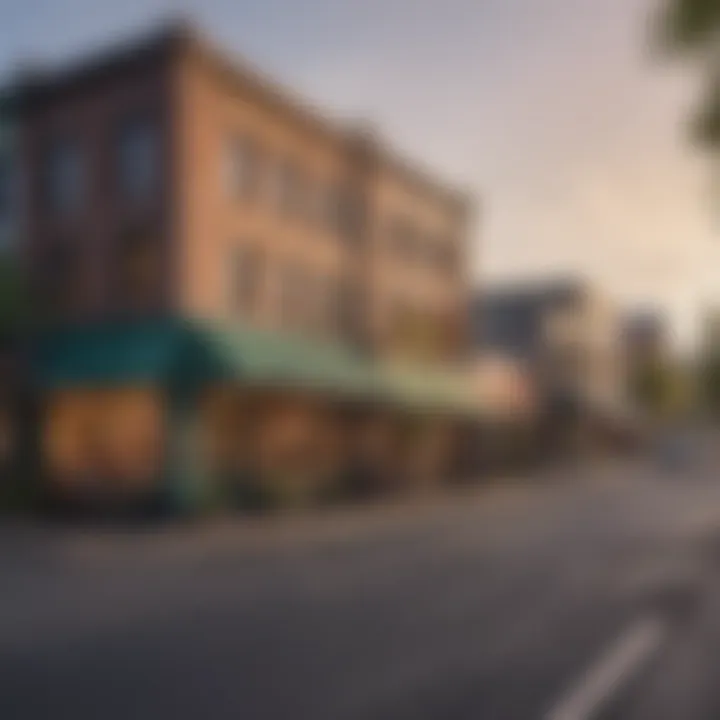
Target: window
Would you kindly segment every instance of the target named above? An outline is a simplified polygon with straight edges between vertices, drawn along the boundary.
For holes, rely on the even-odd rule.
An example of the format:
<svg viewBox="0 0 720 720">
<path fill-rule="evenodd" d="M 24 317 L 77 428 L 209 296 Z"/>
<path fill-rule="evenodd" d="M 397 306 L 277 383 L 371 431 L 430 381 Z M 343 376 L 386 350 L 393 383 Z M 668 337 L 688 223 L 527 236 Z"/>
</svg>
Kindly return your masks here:
<svg viewBox="0 0 720 720">
<path fill-rule="evenodd" d="M 46 175 L 46 189 L 48 206 L 54 212 L 65 214 L 79 210 L 82 203 L 85 190 L 85 169 L 80 149 L 75 143 L 68 141 L 59 141 L 50 148 L 47 158 Z"/>
<path fill-rule="evenodd" d="M 231 305 L 234 310 L 249 314 L 255 310 L 260 299 L 263 286 L 265 266 L 263 252 L 258 248 L 242 247 L 234 249 L 230 265 L 231 277 Z"/>
<path fill-rule="evenodd" d="M 339 205 L 337 188 L 331 184 L 320 184 L 315 194 L 316 198 L 316 212 L 319 224 L 328 231 L 333 233 L 337 232 L 338 224 L 338 207 Z"/>
<path fill-rule="evenodd" d="M 121 129 L 118 144 L 118 172 L 120 188 L 124 196 L 135 201 L 145 200 L 150 197 L 156 188 L 158 177 L 159 155 L 158 138 L 155 126 L 148 120 L 135 119 L 126 123 Z"/>
<path fill-rule="evenodd" d="M 442 237 L 430 238 L 428 248 L 428 257 L 429 263 L 433 265 L 442 272 L 453 273 L 458 270 L 458 253 L 452 238 Z"/>
<path fill-rule="evenodd" d="M 336 315 L 339 327 L 336 329 L 342 337 L 348 340 L 355 341 L 359 340 L 362 332 L 362 298 L 360 288 L 354 283 L 346 281 L 340 284 L 337 301 Z"/>
<path fill-rule="evenodd" d="M 129 231 L 121 238 L 116 266 L 118 277 L 118 295 L 122 299 L 126 309 L 137 311 L 151 308 L 156 299 L 160 282 L 161 263 L 160 246 L 154 233 L 145 227 Z"/>
<path fill-rule="evenodd" d="M 391 246 L 399 258 L 405 261 L 413 259 L 417 252 L 417 237 L 414 229 L 410 223 L 403 219 L 396 219 L 391 223 L 389 233 Z"/>
<path fill-rule="evenodd" d="M 340 236 L 352 240 L 358 239 L 362 232 L 365 219 L 365 209 L 361 194 L 351 187 L 338 185 L 328 187 L 324 195 L 323 210 L 326 224 L 329 229 Z"/>
<path fill-rule="evenodd" d="M 116 492 L 128 492 L 148 488 L 157 478 L 162 467 L 164 442 L 163 401 L 159 393 L 139 389 L 93 390 L 76 388 L 69 392 L 58 391 L 50 394 L 41 437 L 45 458 L 53 482 L 75 483 L 75 490 L 98 488 L 116 482 L 110 487 Z"/>
<path fill-rule="evenodd" d="M 42 314 L 52 317 L 61 317 L 67 313 L 72 313 L 83 304 L 85 291 L 84 278 L 81 272 L 82 258 L 80 248 L 76 242 L 71 240 L 57 239 L 48 249 L 43 257 L 38 280 L 38 296 L 42 301 Z"/>
<path fill-rule="evenodd" d="M 281 282 L 281 306 L 280 310 L 283 326 L 292 329 L 296 329 L 300 327 L 307 327 L 312 309 L 312 299 L 310 292 L 312 285 L 303 268 L 290 264 L 284 270 Z"/>
<path fill-rule="evenodd" d="M 302 214 L 305 208 L 306 196 L 306 182 L 301 169 L 298 164 L 291 160 L 285 160 L 278 164 L 275 171 L 271 191 L 274 203 L 281 214 L 288 216 L 296 216 Z"/>
<path fill-rule="evenodd" d="M 225 153 L 225 161 L 226 185 L 230 198 L 250 198 L 256 195 L 260 187 L 261 177 L 262 154 L 259 145 L 252 138 L 235 136 L 230 139 L 227 145 Z"/>
</svg>

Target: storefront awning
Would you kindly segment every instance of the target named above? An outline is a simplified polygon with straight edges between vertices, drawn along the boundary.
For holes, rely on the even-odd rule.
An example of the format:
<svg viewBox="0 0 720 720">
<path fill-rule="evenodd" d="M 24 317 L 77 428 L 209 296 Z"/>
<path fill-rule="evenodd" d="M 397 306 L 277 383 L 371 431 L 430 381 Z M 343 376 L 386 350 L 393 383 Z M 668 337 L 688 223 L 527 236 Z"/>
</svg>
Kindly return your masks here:
<svg viewBox="0 0 720 720">
<path fill-rule="evenodd" d="M 41 337 L 36 345 L 34 374 L 40 387 L 75 387 L 107 385 L 160 383 L 181 387 L 194 387 L 213 381 L 237 381 L 253 386 L 318 391 L 380 402 L 409 409 L 468 414 L 480 412 L 465 379 L 460 373 L 421 369 L 415 366 L 382 365 L 341 346 L 313 342 L 302 338 L 224 323 L 169 321 L 102 325 L 57 331 Z"/>
</svg>

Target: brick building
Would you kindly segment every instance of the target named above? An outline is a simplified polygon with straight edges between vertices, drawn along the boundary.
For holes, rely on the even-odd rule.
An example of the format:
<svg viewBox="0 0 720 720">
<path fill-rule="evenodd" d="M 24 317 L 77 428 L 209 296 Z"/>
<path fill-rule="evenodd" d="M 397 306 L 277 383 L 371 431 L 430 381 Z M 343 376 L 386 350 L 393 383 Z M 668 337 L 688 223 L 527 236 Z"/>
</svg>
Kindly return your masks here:
<svg viewBox="0 0 720 720">
<path fill-rule="evenodd" d="M 468 286 L 466 255 L 469 205 L 465 197 L 405 164 L 369 133 L 335 125 L 252 71 L 238 68 L 187 28 L 175 28 L 138 44 L 35 79 L 26 89 L 20 153 L 27 184 L 26 249 L 38 300 L 57 317 L 88 320 L 154 314 L 221 318 L 351 342 L 373 351 L 446 361 L 461 352 Z"/>
<path fill-rule="evenodd" d="M 142 487 L 157 486 L 169 468 L 189 465 L 177 459 L 178 405 L 184 418 L 198 416 L 204 431 L 223 414 L 222 428 L 192 456 L 207 471 L 222 436 L 231 435 L 232 467 L 268 465 L 258 454 L 278 460 L 283 437 L 293 447 L 284 466 L 298 468 L 298 458 L 348 457 L 347 438 L 329 440 L 349 408 L 405 418 L 411 405 L 416 416 L 468 419 L 455 371 L 468 350 L 467 318 L 469 287 L 466 258 L 471 207 L 465 195 L 442 184 L 395 155 L 373 133 L 335 123 L 252 70 L 234 64 L 188 27 L 180 26 L 52 72 L 37 72 L 18 85 L 14 148 L 21 191 L 19 247 L 38 320 L 47 330 L 36 344 L 36 375 L 48 399 L 40 433 L 49 472 L 60 485 L 128 493 L 131 475 Z M 268 430 L 250 432 L 244 423 L 227 420 L 251 413 L 254 427 L 267 415 Z M 316 451 L 318 439 L 336 450 Z M 97 435 L 90 448 L 88 427 Z"/>
</svg>

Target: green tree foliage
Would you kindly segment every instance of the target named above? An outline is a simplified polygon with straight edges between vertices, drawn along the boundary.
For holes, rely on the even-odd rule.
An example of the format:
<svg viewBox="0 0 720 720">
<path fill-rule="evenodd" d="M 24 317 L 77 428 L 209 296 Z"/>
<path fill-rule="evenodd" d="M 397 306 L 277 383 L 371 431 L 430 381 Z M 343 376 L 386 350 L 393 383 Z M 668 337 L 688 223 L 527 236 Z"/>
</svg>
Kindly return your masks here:
<svg viewBox="0 0 720 720">
<path fill-rule="evenodd" d="M 648 414 L 656 416 L 669 416 L 684 412 L 688 409 L 692 401 L 692 385 L 688 373 L 682 368 L 670 362 L 655 360 L 636 367 L 630 378 L 630 393 L 636 405 Z"/>
<path fill-rule="evenodd" d="M 699 374 L 699 394 L 704 409 L 716 417 L 720 417 L 720 353 L 716 352 L 710 352 L 702 361 Z"/>
<path fill-rule="evenodd" d="M 661 7 L 660 20 L 657 33 L 661 49 L 668 54 L 686 59 L 696 64 L 705 77 L 706 87 L 693 119 L 691 127 L 693 137 L 700 142 L 711 147 L 720 147 L 720 0 L 663 0 Z"/>
</svg>

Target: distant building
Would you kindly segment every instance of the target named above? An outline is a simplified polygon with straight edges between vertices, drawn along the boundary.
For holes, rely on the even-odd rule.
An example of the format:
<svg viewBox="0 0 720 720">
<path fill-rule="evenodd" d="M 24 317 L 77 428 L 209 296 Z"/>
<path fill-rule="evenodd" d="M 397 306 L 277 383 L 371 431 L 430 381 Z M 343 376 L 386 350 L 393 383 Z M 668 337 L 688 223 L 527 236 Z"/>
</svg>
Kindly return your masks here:
<svg viewBox="0 0 720 720">
<path fill-rule="evenodd" d="M 476 346 L 487 352 L 500 353 L 526 364 L 535 378 L 537 386 L 547 402 L 563 399 L 589 406 L 610 408 L 622 405 L 625 383 L 621 347 L 621 329 L 618 314 L 610 302 L 586 283 L 573 279 L 560 279 L 499 287 L 476 297 L 473 313 L 474 339 Z"/>
</svg>

